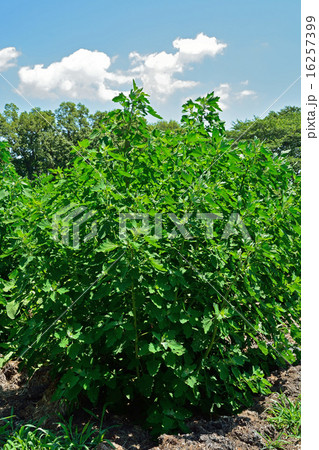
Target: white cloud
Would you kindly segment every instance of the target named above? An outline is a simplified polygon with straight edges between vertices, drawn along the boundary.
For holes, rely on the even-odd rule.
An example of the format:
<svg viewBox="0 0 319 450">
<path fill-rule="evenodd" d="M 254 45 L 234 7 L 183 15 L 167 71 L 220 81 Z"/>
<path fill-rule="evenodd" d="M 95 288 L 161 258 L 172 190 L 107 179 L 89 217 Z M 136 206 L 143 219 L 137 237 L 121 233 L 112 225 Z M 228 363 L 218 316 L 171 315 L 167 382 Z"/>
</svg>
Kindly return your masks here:
<svg viewBox="0 0 319 450">
<path fill-rule="evenodd" d="M 251 96 L 256 97 L 256 92 L 252 90 L 243 90 L 239 92 L 233 94 L 233 90 L 230 84 L 226 83 L 223 83 L 213 90 L 216 96 L 220 97 L 219 106 L 220 106 L 222 110 L 228 109 L 230 105 L 230 101 L 235 102 L 240 100 Z M 240 83 L 243 84 L 243 82 Z"/>
<path fill-rule="evenodd" d="M 248 85 L 249 81 L 247 80 L 243 81 L 239 84 L 244 85 Z"/>
<path fill-rule="evenodd" d="M 61 61 L 52 63 L 47 68 L 42 64 L 37 64 L 33 68 L 27 67 L 23 67 L 19 70 L 20 84 L 19 89 L 23 92 L 36 97 L 54 97 L 67 96 L 76 99 L 82 98 L 89 99 L 98 99 L 106 101 L 110 100 L 120 92 L 112 88 L 105 83 L 114 84 L 112 83 L 121 84 L 131 81 L 131 77 L 120 73 L 108 72 L 111 62 L 110 56 L 102 52 L 83 49 L 79 49 L 71 55 L 64 57 Z"/>
<path fill-rule="evenodd" d="M 216 37 L 209 37 L 202 33 L 199 33 L 195 39 L 184 39 L 178 38 L 173 41 L 173 46 L 179 50 L 178 56 L 180 60 L 195 62 L 200 60 L 207 56 L 213 57 L 222 52 L 225 47 L 226 49 L 227 44 L 221 42 L 216 39 Z"/>
<path fill-rule="evenodd" d="M 183 65 L 178 60 L 178 53 L 174 54 L 167 53 L 163 51 L 164 52 L 150 54 L 145 56 L 141 55 L 136 52 L 132 52 L 129 56 L 131 59 L 133 67 L 132 72 L 135 78 L 141 79 L 144 88 L 146 92 L 153 94 L 160 100 L 164 100 L 177 89 L 188 88 L 195 86 L 198 82 L 190 81 L 185 81 L 174 78 L 174 73 L 181 73 L 183 70 Z"/>
<path fill-rule="evenodd" d="M 246 97 L 251 96 L 256 94 L 256 92 L 252 90 L 244 90 L 242 91 L 241 91 L 236 94 L 235 94 L 237 99 L 241 99 Z"/>
<path fill-rule="evenodd" d="M 33 67 L 23 67 L 19 69 L 20 84 L 19 89 L 26 94 L 36 97 L 61 97 L 66 96 L 75 99 L 99 99 L 105 101 L 111 100 L 120 91 L 120 87 L 128 83 L 132 84 L 132 79 L 140 80 L 146 92 L 153 95 L 158 99 L 163 101 L 177 90 L 191 88 L 197 85 L 198 81 L 178 79 L 177 74 L 183 74 L 191 63 L 198 63 L 205 57 L 214 57 L 226 48 L 227 44 L 220 42 L 214 37 L 209 37 L 200 32 L 194 39 L 186 39 L 178 38 L 173 41 L 173 47 L 178 50 L 171 54 L 164 51 L 143 55 L 135 51 L 128 54 L 132 66 L 125 72 L 115 72 L 109 69 L 116 57 L 111 58 L 103 52 L 80 49 L 56 62 L 52 63 L 46 67 L 42 64 L 38 64 Z"/>
<path fill-rule="evenodd" d="M 21 53 L 17 51 L 15 47 L 8 47 L 6 48 L 0 49 L 0 71 L 4 71 L 11 67 L 15 65 L 15 61 L 16 59 Z"/>
<path fill-rule="evenodd" d="M 215 95 L 219 97 L 220 97 L 219 105 L 222 110 L 224 110 L 228 108 L 229 107 L 228 102 L 230 96 L 231 88 L 230 84 L 226 83 L 221 83 L 214 91 Z"/>
<path fill-rule="evenodd" d="M 174 53 L 168 53 L 164 51 L 157 53 L 142 55 L 137 52 L 131 52 L 129 55 L 133 66 L 132 73 L 135 77 L 140 78 L 146 91 L 155 95 L 158 99 L 163 101 L 176 90 L 194 87 L 199 83 L 191 80 L 181 80 L 176 78 L 174 74 L 181 74 L 186 70 L 189 63 L 201 61 L 205 56 L 214 57 L 224 49 L 228 45 L 219 41 L 214 37 L 209 37 L 200 32 L 194 39 L 184 39 L 178 38 L 173 41 L 173 47 L 179 50 Z"/>
</svg>

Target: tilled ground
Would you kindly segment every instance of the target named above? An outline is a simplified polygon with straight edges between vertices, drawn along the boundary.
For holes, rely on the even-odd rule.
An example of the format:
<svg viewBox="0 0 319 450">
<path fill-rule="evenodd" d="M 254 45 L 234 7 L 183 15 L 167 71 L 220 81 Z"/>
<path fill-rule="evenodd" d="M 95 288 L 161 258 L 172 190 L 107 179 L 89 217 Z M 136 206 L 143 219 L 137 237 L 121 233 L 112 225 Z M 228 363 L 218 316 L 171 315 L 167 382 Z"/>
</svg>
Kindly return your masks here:
<svg viewBox="0 0 319 450">
<path fill-rule="evenodd" d="M 265 441 L 262 436 L 266 435 L 273 439 L 277 438 L 279 433 L 266 419 L 267 415 L 266 410 L 281 391 L 294 401 L 300 394 L 301 373 L 300 366 L 291 366 L 288 370 L 276 370 L 268 379 L 272 384 L 272 394 L 266 397 L 257 397 L 253 407 L 233 416 L 224 416 L 216 420 L 208 421 L 198 417 L 187 423 L 190 432 L 186 434 L 160 436 L 158 442 L 154 442 L 146 431 L 135 425 L 125 418 L 107 414 L 104 423 L 105 428 L 116 424 L 116 428 L 111 428 L 107 437 L 118 450 L 131 450 L 135 449 L 146 450 L 187 449 L 191 450 L 202 449 L 225 450 L 256 450 L 265 448 Z M 51 420 L 46 423 L 48 427 L 55 423 L 57 418 L 56 412 L 63 412 L 63 405 L 49 401 L 54 389 L 54 384 L 50 379 L 48 370 L 40 369 L 28 380 L 25 374 L 19 372 L 17 361 L 10 361 L 0 372 L 0 418 L 10 415 L 12 407 L 18 423 L 29 422 L 40 419 L 45 416 L 51 416 Z M 80 411 L 74 415 L 74 422 L 80 425 L 88 419 Z M 296 440 L 287 444 L 284 448 L 288 450 L 300 450 L 300 442 Z M 98 446 L 99 450 L 105 450 L 111 448 L 103 444 Z"/>
</svg>

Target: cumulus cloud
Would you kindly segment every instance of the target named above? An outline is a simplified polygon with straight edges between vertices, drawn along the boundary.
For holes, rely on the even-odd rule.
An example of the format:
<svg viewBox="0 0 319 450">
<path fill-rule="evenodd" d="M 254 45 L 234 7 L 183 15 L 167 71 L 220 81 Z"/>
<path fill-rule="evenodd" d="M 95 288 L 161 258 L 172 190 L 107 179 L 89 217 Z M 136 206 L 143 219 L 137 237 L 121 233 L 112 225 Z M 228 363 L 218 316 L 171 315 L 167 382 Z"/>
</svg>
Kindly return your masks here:
<svg viewBox="0 0 319 450">
<path fill-rule="evenodd" d="M 133 65 L 132 72 L 135 78 L 139 78 L 142 82 L 144 89 L 149 93 L 154 94 L 160 100 L 164 100 L 176 90 L 184 88 L 189 88 L 198 84 L 194 81 L 189 81 L 179 80 L 174 77 L 174 74 L 183 72 L 184 65 L 178 61 L 178 53 L 174 54 L 164 52 L 156 53 L 143 56 L 136 52 L 131 52 L 129 56 Z"/>
<path fill-rule="evenodd" d="M 251 96 L 256 97 L 256 92 L 252 90 L 243 90 L 233 94 L 233 90 L 230 84 L 226 83 L 222 83 L 215 89 L 214 90 L 215 95 L 220 97 L 220 99 L 219 104 L 222 110 L 228 109 L 231 101 L 237 101 Z M 248 80 L 247 83 L 245 82 L 244 84 L 248 84 Z M 244 83 L 242 81 L 241 84 L 243 84 Z"/>
<path fill-rule="evenodd" d="M 132 72 L 136 78 L 140 78 L 146 91 L 152 93 L 160 100 L 164 100 L 175 91 L 179 89 L 191 88 L 197 85 L 197 81 L 177 79 L 175 75 L 183 73 L 186 70 L 189 63 L 199 62 L 206 56 L 213 57 L 222 52 L 227 44 L 220 42 L 214 37 L 209 37 L 200 32 L 194 39 L 184 39 L 178 38 L 173 41 L 173 47 L 177 49 L 177 52 L 173 53 L 162 52 L 143 55 L 137 52 L 131 52 L 129 55 L 133 67 Z"/>
<path fill-rule="evenodd" d="M 229 107 L 228 102 L 228 101 L 230 97 L 231 88 L 230 84 L 226 83 L 221 83 L 214 91 L 215 95 L 219 97 L 220 97 L 219 105 L 222 110 L 224 110 L 228 108 Z"/>
<path fill-rule="evenodd" d="M 23 67 L 19 70 L 20 84 L 20 90 L 36 97 L 54 97 L 67 96 L 76 99 L 82 98 L 89 99 L 98 99 L 106 101 L 110 100 L 120 92 L 109 85 L 115 84 L 119 85 L 131 81 L 131 77 L 118 73 L 108 71 L 111 64 L 111 58 L 106 54 L 102 52 L 83 49 L 79 49 L 72 54 L 63 58 L 59 62 L 55 62 L 46 67 L 42 64 L 38 64 L 33 67 Z"/>
<path fill-rule="evenodd" d="M 5 47 L 7 48 L 0 49 L 0 71 L 4 71 L 13 66 L 16 64 L 16 59 L 20 54 L 21 53 L 17 51 L 15 47 Z"/>
<path fill-rule="evenodd" d="M 66 96 L 75 99 L 98 99 L 104 101 L 110 100 L 121 91 L 126 84 L 131 83 L 133 79 L 140 80 L 146 92 L 153 94 L 158 100 L 164 100 L 177 90 L 191 88 L 197 85 L 197 81 L 180 79 L 191 63 L 198 63 L 205 57 L 214 57 L 226 48 L 227 44 L 220 42 L 214 37 L 210 37 L 200 32 L 194 39 L 177 38 L 172 42 L 175 52 L 169 53 L 164 51 L 143 55 L 135 51 L 129 53 L 130 67 L 126 72 L 112 71 L 110 67 L 117 57 L 110 58 L 106 53 L 84 49 L 80 49 L 56 62 L 52 63 L 46 67 L 42 64 L 38 64 L 32 67 L 23 67 L 19 70 L 20 84 L 19 88 L 23 92 L 36 97 L 61 97 Z"/>
<path fill-rule="evenodd" d="M 178 38 L 173 41 L 173 46 L 179 50 L 178 56 L 180 60 L 195 62 L 202 60 L 206 56 L 215 57 L 218 53 L 222 53 L 223 49 L 227 47 L 227 44 L 219 41 L 214 37 L 209 37 L 202 33 L 197 35 L 195 39 L 184 39 Z"/>
<path fill-rule="evenodd" d="M 241 91 L 236 94 L 236 98 L 239 99 L 245 98 L 246 97 L 251 96 L 256 94 L 256 92 L 252 90 L 243 90 Z"/>
</svg>

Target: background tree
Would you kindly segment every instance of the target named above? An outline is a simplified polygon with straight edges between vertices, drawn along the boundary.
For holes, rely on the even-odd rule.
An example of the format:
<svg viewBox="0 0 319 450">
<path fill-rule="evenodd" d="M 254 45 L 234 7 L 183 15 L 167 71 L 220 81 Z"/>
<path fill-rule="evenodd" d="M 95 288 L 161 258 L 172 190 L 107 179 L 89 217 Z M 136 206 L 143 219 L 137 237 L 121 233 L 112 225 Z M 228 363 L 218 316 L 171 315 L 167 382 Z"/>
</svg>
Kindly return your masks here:
<svg viewBox="0 0 319 450">
<path fill-rule="evenodd" d="M 287 106 L 278 112 L 271 111 L 263 120 L 256 116 L 251 120 L 233 122 L 232 127 L 226 134 L 228 138 L 237 140 L 241 142 L 253 140 L 256 137 L 265 142 L 270 149 L 277 153 L 282 154 L 288 151 L 288 158 L 298 172 L 300 169 L 301 145 L 301 107 Z"/>
<path fill-rule="evenodd" d="M 149 126 L 150 130 L 157 129 L 163 131 L 168 131 L 166 130 L 173 131 L 179 131 L 181 130 L 181 126 L 177 121 L 173 120 L 168 121 L 162 120 L 154 124 L 150 124 Z"/>
<path fill-rule="evenodd" d="M 55 119 L 52 111 L 41 111 L 40 108 L 35 108 L 28 112 L 18 113 L 18 108 L 13 104 L 5 105 L 4 112 L 0 119 L 0 129 L 1 137 L 6 139 L 9 144 L 13 161 L 19 174 L 33 178 L 54 165 L 55 133 L 53 128 L 55 125 Z"/>
<path fill-rule="evenodd" d="M 62 102 L 59 107 L 59 108 L 55 110 L 56 125 L 56 129 L 65 136 L 67 140 L 75 144 L 76 145 L 78 141 L 80 141 L 87 137 L 90 133 L 92 128 L 92 117 L 87 107 L 80 103 L 76 104 L 71 102 Z"/>
<path fill-rule="evenodd" d="M 48 173 L 49 169 L 62 168 L 66 166 L 72 157 L 71 152 L 72 147 L 77 145 L 79 141 L 88 138 L 94 126 L 98 126 L 98 115 L 91 115 L 87 107 L 80 103 L 76 104 L 71 102 L 63 102 L 53 113 L 51 110 L 43 111 L 39 108 L 35 108 L 28 112 L 23 112 L 19 113 L 18 107 L 12 103 L 5 105 L 3 114 L 0 114 L 0 138 L 7 140 L 9 144 L 13 163 L 18 173 L 31 179 L 35 178 L 42 173 Z"/>
</svg>

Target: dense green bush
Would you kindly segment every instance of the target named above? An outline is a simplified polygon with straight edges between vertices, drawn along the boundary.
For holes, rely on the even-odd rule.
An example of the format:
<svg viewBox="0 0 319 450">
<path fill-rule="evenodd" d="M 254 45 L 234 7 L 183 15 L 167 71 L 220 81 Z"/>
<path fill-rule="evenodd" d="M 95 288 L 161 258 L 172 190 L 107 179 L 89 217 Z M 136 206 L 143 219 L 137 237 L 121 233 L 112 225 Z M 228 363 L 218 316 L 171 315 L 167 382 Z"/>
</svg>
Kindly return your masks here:
<svg viewBox="0 0 319 450">
<path fill-rule="evenodd" d="M 251 402 L 253 393 L 269 391 L 265 376 L 273 366 L 296 361 L 299 357 L 298 349 L 288 341 L 289 334 L 299 344 L 299 179 L 285 163 L 257 141 L 232 147 L 224 137 L 224 124 L 218 116 L 218 99 L 213 93 L 183 105 L 182 130 L 149 130 L 145 117 L 148 113 L 158 118 L 145 95 L 135 84 L 128 97 L 121 94 L 113 100 L 123 107 L 109 112 L 93 138 L 101 143 L 93 149 L 90 140 L 80 142 L 72 164 L 67 170 L 57 170 L 33 183 L 32 189 L 19 179 L 18 195 L 11 195 L 9 208 L 6 212 L 6 250 L 1 247 L 3 261 L 13 256 L 14 270 L 1 279 L 3 311 L 0 315 L 10 347 L 2 361 L 19 354 L 28 367 L 48 363 L 59 380 L 56 396 L 73 401 L 85 393 L 92 402 L 100 400 L 115 408 L 130 405 L 145 418 L 154 433 L 181 428 L 196 407 L 204 413 L 221 409 L 235 411 Z M 60 215 L 66 228 L 74 209 L 83 221 L 78 242 L 58 227 Z M 127 236 L 119 236 L 120 214 L 135 213 L 149 215 L 149 221 L 127 220 Z M 197 216 L 205 213 L 215 213 L 213 233 L 207 236 L 206 222 Z M 1 211 L 9 188 L 8 177 L 1 181 Z M 159 214 L 162 214 L 162 237 L 159 236 Z M 232 228 L 235 212 L 242 219 Z M 189 218 L 184 230 L 180 225 L 187 214 Z M 172 213 L 180 220 L 178 232 Z M 243 234 L 243 223 L 250 234 Z"/>
</svg>

